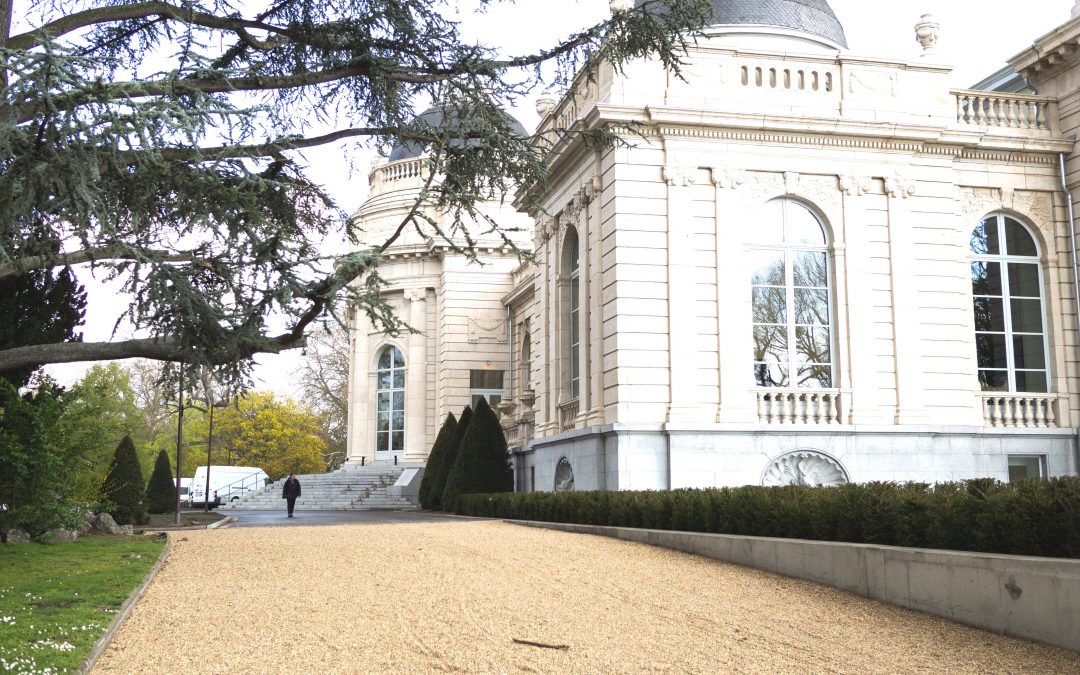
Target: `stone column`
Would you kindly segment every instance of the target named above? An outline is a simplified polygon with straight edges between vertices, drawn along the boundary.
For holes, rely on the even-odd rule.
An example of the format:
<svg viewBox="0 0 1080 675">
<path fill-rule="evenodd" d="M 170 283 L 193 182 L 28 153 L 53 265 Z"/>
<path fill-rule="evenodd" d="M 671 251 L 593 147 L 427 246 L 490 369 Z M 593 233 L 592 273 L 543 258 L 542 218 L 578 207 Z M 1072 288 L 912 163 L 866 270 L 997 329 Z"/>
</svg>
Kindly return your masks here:
<svg viewBox="0 0 1080 675">
<path fill-rule="evenodd" d="M 752 369 L 753 355 L 752 332 L 749 326 L 751 311 L 750 279 L 743 265 L 737 263 L 748 255 L 745 226 L 749 221 L 743 201 L 739 196 L 739 190 L 747 178 L 746 171 L 714 165 L 711 169 L 711 177 L 715 190 L 715 219 L 717 235 L 716 251 L 719 391 L 720 399 L 715 421 L 727 423 L 750 423 L 756 421 L 756 405 L 751 389 L 753 385 Z"/>
<path fill-rule="evenodd" d="M 693 266 L 694 252 L 693 237 L 692 188 L 694 184 L 693 167 L 670 164 L 664 168 L 664 176 L 668 186 L 667 199 L 668 345 L 670 369 L 669 410 L 667 419 L 671 422 L 692 422 L 701 420 L 699 388 L 697 382 L 701 354 L 698 346 L 696 301 L 697 297 Z"/>
<path fill-rule="evenodd" d="M 421 462 L 425 461 L 430 450 L 426 434 L 428 381 L 427 376 L 427 340 L 424 332 L 409 334 L 408 351 L 406 358 L 405 444 L 405 457 L 399 457 L 399 461 Z M 427 289 L 423 288 L 407 289 L 404 298 L 410 303 L 408 324 L 421 332 L 427 327 L 426 304 Z"/>
<path fill-rule="evenodd" d="M 891 296 L 896 372 L 897 399 L 894 420 L 898 424 L 917 424 L 926 422 L 926 414 L 923 402 L 923 383 L 920 321 L 916 283 L 916 264 L 912 232 L 913 218 L 909 198 L 915 193 L 915 182 L 900 176 L 885 177 L 885 185 L 888 198 L 888 224 L 890 259 L 892 267 Z"/>
<path fill-rule="evenodd" d="M 871 243 L 867 235 L 867 210 L 872 199 L 881 199 L 868 194 L 873 186 L 873 179 L 868 176 L 843 175 L 838 179 L 842 193 L 843 235 L 842 240 L 846 250 L 858 253 L 850 256 L 835 255 L 837 284 L 844 287 L 847 306 L 845 314 L 847 322 L 842 328 L 847 339 L 836 345 L 842 352 L 843 360 L 834 357 L 841 387 L 850 386 L 849 401 L 841 401 L 841 422 L 857 424 L 883 423 L 877 385 L 878 366 L 876 352 L 868 347 L 874 344 L 873 283 L 872 274 L 875 261 L 863 252 L 870 251 Z M 838 287 L 837 302 L 841 302 Z"/>
</svg>

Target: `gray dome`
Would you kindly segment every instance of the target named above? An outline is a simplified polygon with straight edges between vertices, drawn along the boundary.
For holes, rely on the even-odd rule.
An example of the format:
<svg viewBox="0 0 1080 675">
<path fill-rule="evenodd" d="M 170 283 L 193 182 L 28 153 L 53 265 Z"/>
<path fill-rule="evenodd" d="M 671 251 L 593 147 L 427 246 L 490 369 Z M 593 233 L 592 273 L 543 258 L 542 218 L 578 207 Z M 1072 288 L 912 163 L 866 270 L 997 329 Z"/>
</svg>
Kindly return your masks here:
<svg viewBox="0 0 1080 675">
<path fill-rule="evenodd" d="M 762 26 L 775 27 L 800 32 L 820 38 L 847 48 L 847 43 L 843 28 L 826 0 L 713 0 L 713 17 L 709 25 L 714 26 Z M 636 5 L 643 5 L 644 0 L 636 0 Z"/>
<path fill-rule="evenodd" d="M 423 126 L 454 129 L 465 131 L 482 129 L 483 121 L 471 118 L 460 123 L 457 109 L 444 108 L 435 106 L 422 113 L 414 120 L 414 124 L 418 123 Z M 424 149 L 423 144 L 414 141 L 400 140 L 393 146 L 388 158 L 389 162 L 418 157 L 422 154 Z M 523 138 L 528 135 L 522 124 L 515 118 L 508 114 L 504 113 L 513 132 Z M 460 142 L 465 145 L 476 142 L 471 140 Z"/>
</svg>

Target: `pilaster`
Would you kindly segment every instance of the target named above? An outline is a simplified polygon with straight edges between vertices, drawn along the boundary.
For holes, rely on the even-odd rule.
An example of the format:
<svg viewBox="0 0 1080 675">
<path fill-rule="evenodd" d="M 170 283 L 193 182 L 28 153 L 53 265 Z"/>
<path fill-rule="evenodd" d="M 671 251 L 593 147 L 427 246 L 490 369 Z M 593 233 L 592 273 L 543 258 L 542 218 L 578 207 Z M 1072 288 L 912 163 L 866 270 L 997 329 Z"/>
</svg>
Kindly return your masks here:
<svg viewBox="0 0 1080 675">
<path fill-rule="evenodd" d="M 427 408 L 427 338 L 423 331 L 409 334 L 406 368 L 406 407 L 405 450 L 404 461 L 424 461 L 428 455 L 429 447 L 426 429 L 429 412 Z M 409 325 L 418 331 L 427 326 L 427 288 L 415 288 L 406 290 L 404 296 L 409 305 Z"/>
</svg>

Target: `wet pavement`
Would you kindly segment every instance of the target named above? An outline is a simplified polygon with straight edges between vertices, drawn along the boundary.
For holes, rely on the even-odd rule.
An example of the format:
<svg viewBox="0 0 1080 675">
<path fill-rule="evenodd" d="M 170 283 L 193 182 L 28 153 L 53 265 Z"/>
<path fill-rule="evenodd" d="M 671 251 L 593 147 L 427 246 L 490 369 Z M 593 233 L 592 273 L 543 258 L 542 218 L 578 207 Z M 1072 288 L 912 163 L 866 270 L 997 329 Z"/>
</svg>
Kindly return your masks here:
<svg viewBox="0 0 1080 675">
<path fill-rule="evenodd" d="M 425 523 L 462 521 L 462 517 L 443 513 L 412 511 L 310 511 L 294 510 L 294 518 L 288 518 L 285 509 L 273 511 L 232 511 L 224 510 L 218 512 L 234 519 L 220 527 L 308 526 L 313 525 L 407 523 Z"/>
</svg>

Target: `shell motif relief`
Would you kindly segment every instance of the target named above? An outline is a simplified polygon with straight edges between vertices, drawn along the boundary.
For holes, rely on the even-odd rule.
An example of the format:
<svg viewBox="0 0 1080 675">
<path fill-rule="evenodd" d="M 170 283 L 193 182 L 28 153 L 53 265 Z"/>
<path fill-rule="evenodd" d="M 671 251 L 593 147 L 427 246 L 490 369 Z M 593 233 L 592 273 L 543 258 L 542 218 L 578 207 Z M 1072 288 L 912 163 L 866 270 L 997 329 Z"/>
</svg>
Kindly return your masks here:
<svg viewBox="0 0 1080 675">
<path fill-rule="evenodd" d="M 762 478 L 762 486 L 800 485 L 811 486 L 827 486 L 843 484 L 849 482 L 846 472 L 838 462 L 825 454 L 813 451 L 795 451 L 778 457 L 767 466 Z"/>
</svg>

